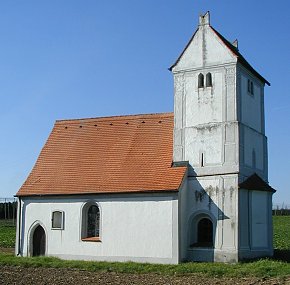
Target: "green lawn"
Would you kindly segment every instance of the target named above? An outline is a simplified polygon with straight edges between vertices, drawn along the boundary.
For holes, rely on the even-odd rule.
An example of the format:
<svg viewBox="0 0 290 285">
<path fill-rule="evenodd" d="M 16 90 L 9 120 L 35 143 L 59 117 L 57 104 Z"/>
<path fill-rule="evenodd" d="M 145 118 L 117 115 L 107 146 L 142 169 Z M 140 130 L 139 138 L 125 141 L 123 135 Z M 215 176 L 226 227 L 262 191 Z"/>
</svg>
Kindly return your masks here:
<svg viewBox="0 0 290 285">
<path fill-rule="evenodd" d="M 273 235 L 274 247 L 275 249 L 284 250 L 290 250 L 290 216 L 274 216 L 273 219 L 274 237 Z"/>
<path fill-rule="evenodd" d="M 130 263 L 87 262 L 89 261 L 69 261 L 61 260 L 57 258 L 49 257 L 19 258 L 10 253 L 0 253 L 0 265 L 12 265 L 26 267 L 43 267 L 66 268 L 77 268 L 82 270 L 127 273 L 145 273 L 170 274 L 176 274 L 180 275 L 189 274 L 203 274 L 207 276 L 214 276 L 243 277 L 247 276 L 266 277 L 281 277 L 290 275 L 290 263 L 265 259 L 252 262 L 239 263 L 235 264 L 211 263 L 184 263 L 177 265 L 165 265 L 143 264 L 128 262 Z M 277 216 L 273 217 L 274 225 L 274 247 L 281 250 L 290 250 L 290 216 Z M 13 247 L 15 238 L 15 227 L 11 226 L 11 223 L 4 223 L 0 220 L 0 247 Z"/>
<path fill-rule="evenodd" d="M 0 247 L 14 247 L 15 245 L 16 227 L 12 220 L 0 220 Z"/>
</svg>

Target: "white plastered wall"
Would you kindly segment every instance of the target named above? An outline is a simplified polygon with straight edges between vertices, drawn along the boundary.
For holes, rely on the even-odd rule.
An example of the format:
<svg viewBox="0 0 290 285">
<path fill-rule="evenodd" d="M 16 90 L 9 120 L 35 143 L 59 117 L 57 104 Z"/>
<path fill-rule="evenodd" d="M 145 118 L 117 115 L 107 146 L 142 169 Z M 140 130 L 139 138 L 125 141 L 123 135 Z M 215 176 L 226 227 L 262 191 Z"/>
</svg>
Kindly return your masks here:
<svg viewBox="0 0 290 285">
<path fill-rule="evenodd" d="M 238 258 L 237 252 L 238 246 L 238 196 L 238 191 L 237 187 L 238 175 L 220 175 L 222 176 L 188 178 L 187 189 L 182 193 L 180 209 L 182 209 L 181 222 L 185 225 L 181 225 L 182 237 L 183 246 L 181 252 L 182 260 L 207 261 L 236 262 Z M 195 240 L 197 234 L 195 224 L 200 217 L 208 217 L 212 220 L 214 228 L 214 249 L 206 248 L 190 247 Z"/>
<path fill-rule="evenodd" d="M 66 259 L 101 260 L 114 261 L 130 261 L 161 263 L 178 263 L 178 228 L 177 224 L 178 214 L 178 207 L 177 192 L 172 194 L 154 195 L 136 195 L 132 194 L 126 195 L 118 195 L 78 197 L 23 198 L 22 214 L 21 249 L 23 257 L 31 255 L 31 240 L 33 228 L 36 224 L 41 224 L 46 232 L 47 244 L 46 255 L 53 256 L 57 256 Z M 89 201 L 95 201 L 99 206 L 101 214 L 100 223 L 100 236 L 101 242 L 85 242 L 81 240 L 81 223 L 82 207 Z M 64 211 L 64 230 L 51 230 L 51 213 L 56 210 Z"/>
<path fill-rule="evenodd" d="M 241 189 L 239 191 L 239 231 L 239 259 L 246 259 L 273 255 L 273 239 L 272 216 L 272 192 Z"/>
<path fill-rule="evenodd" d="M 238 77 L 237 81 L 238 85 L 238 91 L 239 105 L 238 103 L 240 127 L 239 125 L 240 141 L 240 172 L 243 177 L 247 177 L 255 172 L 267 182 L 268 176 L 268 163 L 267 142 L 267 138 L 265 135 L 264 101 L 264 84 L 242 66 L 238 64 L 237 71 Z M 254 89 L 253 95 L 248 90 L 248 80 L 253 83 Z"/>
</svg>

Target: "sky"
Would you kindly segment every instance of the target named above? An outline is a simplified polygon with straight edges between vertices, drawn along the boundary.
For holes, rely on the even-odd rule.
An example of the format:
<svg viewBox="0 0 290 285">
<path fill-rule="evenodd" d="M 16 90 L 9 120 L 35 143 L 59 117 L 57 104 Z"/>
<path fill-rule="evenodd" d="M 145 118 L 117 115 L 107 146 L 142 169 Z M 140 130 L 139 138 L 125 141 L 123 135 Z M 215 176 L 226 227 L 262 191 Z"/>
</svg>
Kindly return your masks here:
<svg viewBox="0 0 290 285">
<path fill-rule="evenodd" d="M 288 182 L 290 177 L 290 89 L 288 85 L 290 72 L 290 1 L 250 0 L 239 1 L 227 0 L 148 0 L 144 1 L 122 0 L 52 0 L 48 1 L 30 0 L 0 0 L 0 117 L 1 125 L 0 148 L 0 197 L 12 197 L 22 185 L 32 168 L 56 120 L 61 119 L 80 118 L 173 111 L 173 78 L 168 69 L 176 60 L 197 27 L 199 15 L 211 11 L 211 25 L 230 41 L 239 39 L 239 50 L 256 70 L 272 84 L 265 87 L 266 134 L 268 138 L 269 168 L 269 181 L 271 186 L 279 191 L 273 196 L 273 203 L 290 204 L 290 186 Z"/>
</svg>

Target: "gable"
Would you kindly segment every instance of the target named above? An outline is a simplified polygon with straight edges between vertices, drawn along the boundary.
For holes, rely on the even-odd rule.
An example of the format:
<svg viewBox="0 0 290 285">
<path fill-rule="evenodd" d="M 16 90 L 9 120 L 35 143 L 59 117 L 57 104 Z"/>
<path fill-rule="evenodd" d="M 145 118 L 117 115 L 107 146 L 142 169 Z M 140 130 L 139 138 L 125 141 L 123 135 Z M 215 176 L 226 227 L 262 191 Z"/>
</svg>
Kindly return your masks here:
<svg viewBox="0 0 290 285">
<path fill-rule="evenodd" d="M 225 63 L 229 63 L 236 62 L 236 58 L 232 52 L 228 49 L 211 28 L 208 24 L 207 26 L 200 26 L 194 34 L 186 47 L 178 59 L 175 63 L 170 69 L 173 71 L 185 70 L 190 69 L 196 69 L 208 66 L 217 65 Z"/>
<path fill-rule="evenodd" d="M 209 11 L 204 16 L 200 16 L 198 28 L 174 64 L 168 69 L 174 72 L 189 70 L 199 69 L 207 67 L 230 63 L 235 63 L 239 62 L 241 64 L 255 76 L 264 83 L 270 86 L 270 83 L 255 70 L 241 54 L 236 46 L 227 40 L 217 31 L 210 25 L 209 18 Z"/>
<path fill-rule="evenodd" d="M 164 191 L 178 191 L 187 167 L 172 167 L 173 129 L 173 113 L 164 114 L 156 114 L 99 118 L 57 121 L 46 143 L 41 152 L 35 165 L 28 178 L 18 192 L 17 196 L 38 195 L 71 194 L 106 193 Z"/>
</svg>

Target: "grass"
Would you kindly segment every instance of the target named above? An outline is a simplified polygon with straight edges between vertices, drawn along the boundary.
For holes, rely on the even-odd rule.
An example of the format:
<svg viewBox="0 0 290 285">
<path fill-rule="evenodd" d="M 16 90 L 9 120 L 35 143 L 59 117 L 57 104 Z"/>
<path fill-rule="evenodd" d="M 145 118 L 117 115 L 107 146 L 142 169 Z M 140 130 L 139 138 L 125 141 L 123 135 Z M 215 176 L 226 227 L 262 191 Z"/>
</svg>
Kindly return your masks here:
<svg viewBox="0 0 290 285">
<path fill-rule="evenodd" d="M 4 247 L 9 248 L 10 246 L 12 249 L 15 245 L 16 227 L 12 220 L 0 220 L 0 247 Z"/>
<path fill-rule="evenodd" d="M 27 267 L 41 267 L 64 268 L 72 268 L 90 271 L 115 272 L 120 273 L 152 273 L 168 275 L 202 274 L 211 277 L 248 277 L 252 276 L 259 277 L 282 277 L 290 275 L 290 263 L 268 259 L 262 259 L 257 261 L 251 262 L 233 264 L 215 263 L 194 263 L 192 262 L 175 265 L 143 264 L 130 262 L 124 263 L 118 263 L 83 261 L 69 261 L 51 257 L 44 257 L 22 258 L 16 257 L 11 253 L 0 253 L 0 266 L 7 265 Z M 290 216 L 277 216 L 273 217 L 274 225 L 274 248 L 285 250 L 290 250 Z M 5 223 L 0 222 L 0 247 L 9 247 L 14 246 L 15 232 L 15 227 L 11 227 L 11 223 Z"/>
<path fill-rule="evenodd" d="M 273 238 L 274 246 L 275 249 L 284 250 L 290 250 L 290 216 L 274 216 L 273 219 L 273 225 L 274 231 L 273 229 L 274 234 Z"/>
<path fill-rule="evenodd" d="M 216 263 L 184 263 L 176 265 L 144 264 L 130 262 L 122 263 L 83 261 L 69 261 L 51 257 L 36 257 L 30 258 L 24 257 L 22 258 L 16 257 L 11 254 L 0 253 L 0 266 L 4 265 L 28 267 L 39 267 L 62 268 L 72 268 L 90 271 L 95 271 L 138 274 L 136 273 L 153 273 L 167 275 L 203 274 L 203 275 L 211 277 L 248 277 L 252 276 L 259 277 L 280 277 L 289 276 L 290 272 L 290 264 L 279 261 L 276 261 L 265 259 L 253 262 L 232 264 Z"/>
</svg>

